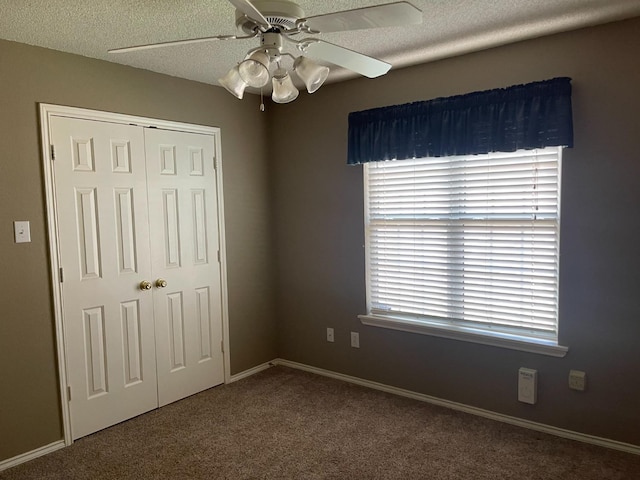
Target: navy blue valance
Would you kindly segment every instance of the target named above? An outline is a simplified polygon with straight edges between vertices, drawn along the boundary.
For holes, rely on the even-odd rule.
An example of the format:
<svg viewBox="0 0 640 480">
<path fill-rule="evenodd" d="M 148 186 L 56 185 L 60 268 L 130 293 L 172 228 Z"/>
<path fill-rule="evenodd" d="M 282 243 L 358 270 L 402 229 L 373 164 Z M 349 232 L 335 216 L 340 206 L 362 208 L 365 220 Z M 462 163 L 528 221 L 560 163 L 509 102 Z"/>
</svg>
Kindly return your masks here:
<svg viewBox="0 0 640 480">
<path fill-rule="evenodd" d="M 542 148 L 548 146 L 573 146 L 573 135 L 570 78 L 563 77 L 538 82 L 444 98 L 349 113 L 348 164 L 357 164 L 384 160 L 476 154 L 500 151 L 507 152 L 522 149 Z"/>
</svg>

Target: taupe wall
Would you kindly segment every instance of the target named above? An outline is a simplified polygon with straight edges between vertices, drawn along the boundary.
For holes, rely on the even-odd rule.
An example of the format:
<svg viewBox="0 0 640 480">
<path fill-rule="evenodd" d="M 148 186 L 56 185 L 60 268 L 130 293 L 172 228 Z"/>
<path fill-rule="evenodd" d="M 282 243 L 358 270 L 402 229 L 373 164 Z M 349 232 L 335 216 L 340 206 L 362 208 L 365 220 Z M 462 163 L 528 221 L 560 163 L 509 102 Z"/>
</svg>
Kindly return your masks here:
<svg viewBox="0 0 640 480">
<path fill-rule="evenodd" d="M 311 96 L 304 93 L 291 105 L 271 106 L 261 115 L 253 99 L 237 100 L 219 88 L 0 40 L 0 365 L 0 462 L 62 438 L 58 392 L 37 105 L 38 101 L 222 127 L 232 371 L 238 373 L 276 356 L 559 427 L 640 445 L 640 386 L 640 358 L 636 344 L 640 336 L 639 275 L 640 218 L 635 209 L 640 203 L 640 161 L 637 147 L 640 73 L 640 18 L 539 39 L 398 71 L 376 80 L 361 79 L 324 87 Z M 561 341 L 571 349 L 566 358 L 560 359 L 473 344 L 362 326 L 355 316 L 365 311 L 361 167 L 346 167 L 347 114 L 353 111 L 529 82 L 556 76 L 572 76 L 574 89 L 575 148 L 566 151 L 563 174 L 560 319 Z M 540 370 L 539 402 L 535 407 L 516 402 L 516 374 L 520 365 Z M 31 220 L 33 243 L 20 245 L 13 244 L 12 220 Z M 567 389 L 568 370 L 586 370 L 590 384 L 585 394 Z M 361 349 L 348 347 L 351 330 L 361 332 Z M 324 339 L 327 325 L 336 328 L 336 343 L 328 344 Z"/>
<path fill-rule="evenodd" d="M 640 120 L 640 18 L 515 44 L 397 71 L 375 80 L 365 79 L 325 86 L 311 96 L 303 93 L 295 103 L 272 110 L 270 128 L 278 133 L 271 151 L 283 153 L 272 157 L 277 257 L 277 303 L 280 357 L 533 421 L 640 445 L 640 356 L 638 346 L 640 335 L 640 253 L 640 181 Z M 563 169 L 560 280 L 560 340 L 571 349 L 562 359 L 361 325 L 355 316 L 365 312 L 363 232 L 363 193 L 361 167 L 346 167 L 347 116 L 349 112 L 548 79 L 557 76 L 572 76 L 575 132 L 575 148 L 566 150 Z M 536 368 L 539 372 L 539 403 L 533 407 L 515 400 L 518 367 Z M 582 393 L 568 390 L 567 380 L 570 368 L 587 371 L 589 391 Z M 360 331 L 360 349 L 349 348 L 349 331 Z M 325 327 L 335 327 L 335 344 L 325 342 Z"/>
<path fill-rule="evenodd" d="M 90 59 L 4 41 L 0 43 L 0 366 L 0 461 L 62 439 L 49 265 L 37 102 L 67 105 L 221 127 L 223 157 L 232 374 L 272 359 L 277 355 L 271 277 L 272 271 L 266 121 L 258 110 L 258 101 L 239 101 L 219 88 Z M 13 220 L 30 220 L 32 244 L 14 244 L 12 226 Z"/>
</svg>

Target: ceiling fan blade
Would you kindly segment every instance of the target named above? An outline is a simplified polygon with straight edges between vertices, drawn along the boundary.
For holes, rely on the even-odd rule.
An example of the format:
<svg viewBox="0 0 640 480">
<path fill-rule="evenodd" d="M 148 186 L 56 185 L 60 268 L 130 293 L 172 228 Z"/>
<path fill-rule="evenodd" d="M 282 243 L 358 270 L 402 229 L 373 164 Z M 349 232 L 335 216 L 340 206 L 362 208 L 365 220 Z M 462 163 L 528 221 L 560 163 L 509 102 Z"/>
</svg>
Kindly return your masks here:
<svg viewBox="0 0 640 480">
<path fill-rule="evenodd" d="M 386 74 L 391 67 L 391 64 L 327 42 L 311 38 L 302 40 L 299 43 L 301 50 L 309 55 L 318 59 L 323 60 L 348 69 L 367 77 L 374 78 Z"/>
<path fill-rule="evenodd" d="M 216 36 L 170 41 L 150 44 L 148 44 L 113 49 L 108 50 L 108 53 L 123 53 L 171 46 L 182 45 L 206 42 L 220 40 L 246 39 L 255 37 L 254 35 L 242 37 L 239 37 L 235 35 L 222 35 Z"/>
<path fill-rule="evenodd" d="M 257 23 L 261 25 L 266 29 L 273 28 L 269 22 L 255 6 L 248 0 L 228 0 L 236 9 L 243 13 L 249 18 Z"/>
<path fill-rule="evenodd" d="M 381 27 L 388 27 L 418 24 L 422 23 L 422 11 L 408 2 L 403 1 L 337 12 L 310 17 L 299 22 L 315 31 L 322 33 L 345 31 Z"/>
</svg>

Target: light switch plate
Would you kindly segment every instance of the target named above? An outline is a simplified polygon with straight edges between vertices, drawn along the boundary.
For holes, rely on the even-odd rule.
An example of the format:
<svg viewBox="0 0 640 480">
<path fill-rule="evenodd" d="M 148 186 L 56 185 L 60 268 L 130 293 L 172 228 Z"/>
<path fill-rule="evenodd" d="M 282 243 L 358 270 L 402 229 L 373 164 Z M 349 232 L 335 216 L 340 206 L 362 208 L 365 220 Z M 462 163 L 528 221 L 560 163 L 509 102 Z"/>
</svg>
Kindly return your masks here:
<svg viewBox="0 0 640 480">
<path fill-rule="evenodd" d="M 30 221 L 14 221 L 14 231 L 15 243 L 26 243 L 31 242 L 30 229 Z"/>
</svg>

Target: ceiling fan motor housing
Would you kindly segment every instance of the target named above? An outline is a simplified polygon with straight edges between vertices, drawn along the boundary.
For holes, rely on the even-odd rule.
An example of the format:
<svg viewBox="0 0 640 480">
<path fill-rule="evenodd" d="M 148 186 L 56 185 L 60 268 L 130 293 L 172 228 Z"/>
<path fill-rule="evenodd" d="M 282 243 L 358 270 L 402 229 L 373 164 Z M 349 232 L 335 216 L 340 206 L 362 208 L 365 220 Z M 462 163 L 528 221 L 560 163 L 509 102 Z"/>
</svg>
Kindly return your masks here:
<svg viewBox="0 0 640 480">
<path fill-rule="evenodd" d="M 279 57 L 279 56 L 282 51 L 283 43 L 282 35 L 277 32 L 266 32 L 261 35 L 261 45 L 267 53 L 271 58 L 273 60 Z"/>
<path fill-rule="evenodd" d="M 267 20 L 272 26 L 284 32 L 295 28 L 297 19 L 304 18 L 304 13 L 300 6 L 293 2 L 285 0 L 253 0 L 253 4 Z M 259 24 L 249 18 L 237 9 L 236 11 L 236 27 L 248 34 L 254 34 L 259 27 Z"/>
</svg>

